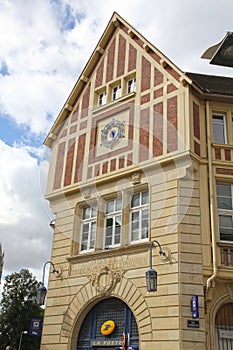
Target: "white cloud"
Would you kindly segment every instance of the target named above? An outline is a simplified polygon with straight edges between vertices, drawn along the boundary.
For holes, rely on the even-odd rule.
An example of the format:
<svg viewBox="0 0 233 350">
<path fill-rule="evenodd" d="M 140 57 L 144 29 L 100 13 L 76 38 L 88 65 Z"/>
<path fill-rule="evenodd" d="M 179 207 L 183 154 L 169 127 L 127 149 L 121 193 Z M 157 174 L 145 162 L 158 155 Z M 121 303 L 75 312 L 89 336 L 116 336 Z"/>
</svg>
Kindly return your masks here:
<svg viewBox="0 0 233 350">
<path fill-rule="evenodd" d="M 55 1 L 43 0 L 17 0 L 5 0 L 0 3 L 0 61 L 5 63 L 10 74 L 1 77 L 0 92 L 0 111 L 9 115 L 19 124 L 28 125 L 34 133 L 45 133 L 51 124 L 49 116 L 54 116 L 58 113 L 107 24 L 114 10 L 118 12 L 170 58 L 183 70 L 194 71 L 222 72 L 229 75 L 227 68 L 213 67 L 205 61 L 199 58 L 206 48 L 222 38 L 231 25 L 231 14 L 233 10 L 233 3 L 229 0 L 223 0 L 220 5 L 211 6 L 209 1 L 190 1 L 185 3 L 180 0 L 169 0 L 165 3 L 147 2 L 141 0 L 117 1 L 73 0 L 59 0 Z"/>
<path fill-rule="evenodd" d="M 5 254 L 4 271 L 16 271 L 24 267 L 40 268 L 42 262 L 48 260 L 50 253 L 52 233 L 49 223 L 53 217 L 44 198 L 44 189 L 45 179 L 47 175 L 48 161 L 45 160 L 38 164 L 37 159 L 31 156 L 27 149 L 15 147 L 9 147 L 0 140 L 0 186 L 1 200 L 0 223 L 1 240 Z"/>
</svg>

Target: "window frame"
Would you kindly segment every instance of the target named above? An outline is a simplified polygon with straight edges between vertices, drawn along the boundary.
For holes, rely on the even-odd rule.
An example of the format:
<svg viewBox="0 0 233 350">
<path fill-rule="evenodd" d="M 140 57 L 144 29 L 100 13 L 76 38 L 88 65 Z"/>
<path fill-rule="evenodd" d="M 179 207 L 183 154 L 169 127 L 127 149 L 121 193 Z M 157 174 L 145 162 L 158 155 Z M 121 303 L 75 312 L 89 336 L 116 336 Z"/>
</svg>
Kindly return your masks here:
<svg viewBox="0 0 233 350">
<path fill-rule="evenodd" d="M 132 77 L 134 78 L 131 78 L 127 80 L 127 84 L 126 88 L 127 90 L 127 94 L 129 94 L 135 92 L 136 92 L 136 77 Z M 130 83 L 131 81 L 131 85 Z"/>
<path fill-rule="evenodd" d="M 112 87 L 112 99 L 113 101 L 117 100 L 117 99 L 122 97 L 122 88 L 121 83 L 118 84 Z"/>
<path fill-rule="evenodd" d="M 123 200 L 122 196 L 115 198 L 109 199 L 105 201 L 104 220 L 104 230 L 103 245 L 103 249 L 106 249 L 116 247 L 121 245 L 122 224 L 123 208 Z M 106 237 L 107 229 L 107 220 L 109 220 L 110 219 L 114 220 L 113 221 L 112 228 L 111 244 L 106 244 L 106 240 L 107 236 Z M 119 216 L 120 218 L 120 225 L 119 239 L 119 243 L 115 243 L 116 235 L 117 237 L 118 233 L 116 233 L 116 225 L 117 221 L 116 221 Z M 113 201 L 114 205 L 114 211 L 107 213 L 107 207 L 108 203 Z M 116 210 L 117 202 L 119 200 L 121 200 L 121 204 L 120 209 Z"/>
<path fill-rule="evenodd" d="M 98 107 L 99 107 L 103 106 L 107 104 L 107 94 L 106 90 L 103 91 L 98 94 Z"/>
<path fill-rule="evenodd" d="M 80 253 L 94 251 L 96 242 L 97 223 L 98 213 L 98 208 L 97 203 L 95 203 L 93 204 L 87 205 L 82 207 L 81 210 L 81 217 L 80 236 L 80 250 L 79 248 Z M 84 226 L 84 225 L 88 225 L 88 230 L 87 247 L 86 249 L 82 249 L 82 247 L 85 241 L 83 240 L 84 232 L 83 230 Z M 88 218 L 84 218 L 84 210 L 88 208 L 90 208 L 90 215 Z M 95 224 L 94 238 L 92 240 L 92 225 Z M 95 210 L 96 215 L 94 216 L 92 216 L 93 208 L 97 208 Z M 91 243 L 94 239 L 93 247 L 90 248 Z"/>
<path fill-rule="evenodd" d="M 212 115 L 212 120 L 213 138 L 213 142 L 217 144 L 223 144 L 223 145 L 228 143 L 227 123 L 226 118 L 226 114 L 224 113 L 217 112 L 213 112 Z M 223 123 L 222 122 L 223 128 L 223 132 L 224 142 L 219 142 L 219 141 L 215 139 L 215 129 L 214 125 L 215 125 L 218 123 L 214 123 L 214 118 L 218 117 L 216 118 L 218 118 L 222 117 Z"/>
<path fill-rule="evenodd" d="M 149 212 L 150 206 L 150 194 L 149 189 L 145 189 L 137 192 L 135 192 L 131 195 L 129 213 L 129 240 L 130 244 L 140 243 L 141 242 L 146 241 L 149 239 L 149 235 L 150 211 Z M 133 215 L 131 214 L 138 212 L 139 214 L 139 218 L 138 223 L 139 221 L 139 226 L 138 230 L 139 234 L 138 239 L 133 239 L 132 234 L 132 229 L 133 221 L 132 219 Z M 143 211 L 144 211 L 147 210 L 147 237 L 143 237 L 143 226 L 142 228 L 143 220 Z M 140 194 L 140 204 L 141 205 L 132 207 L 132 202 L 133 196 Z M 147 193 L 148 198 L 148 202 L 146 204 L 142 204 L 142 195 L 143 193 Z"/>
<path fill-rule="evenodd" d="M 232 242 L 233 244 L 233 184 L 228 182 L 224 182 L 218 181 L 216 183 L 216 197 L 218 216 L 218 224 L 219 238 L 221 242 Z M 218 190 L 218 185 L 225 185 L 230 186 L 230 192 L 231 196 L 227 198 L 231 198 L 230 199 L 231 207 L 231 209 L 229 209 L 221 208 L 219 205 L 219 198 L 226 198 L 228 197 L 226 196 L 220 196 Z M 220 216 L 228 217 L 231 217 L 231 226 L 220 226 L 221 224 Z M 224 239 L 223 236 L 228 234 L 221 232 L 221 228 L 226 229 L 230 229 L 231 231 L 230 235 L 232 236 L 232 239 Z"/>
</svg>

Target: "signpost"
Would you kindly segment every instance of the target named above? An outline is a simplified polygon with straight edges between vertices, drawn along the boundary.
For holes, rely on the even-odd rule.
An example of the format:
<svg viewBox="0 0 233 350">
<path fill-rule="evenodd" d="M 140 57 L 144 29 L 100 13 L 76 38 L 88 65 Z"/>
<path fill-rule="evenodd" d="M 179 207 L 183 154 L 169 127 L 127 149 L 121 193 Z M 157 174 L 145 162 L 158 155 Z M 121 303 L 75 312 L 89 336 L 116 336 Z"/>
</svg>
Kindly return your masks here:
<svg viewBox="0 0 233 350">
<path fill-rule="evenodd" d="M 42 325 L 43 319 L 41 318 L 35 318 L 31 319 L 30 327 L 30 331 L 29 332 L 30 336 L 40 336 L 41 334 L 42 329 Z"/>
<path fill-rule="evenodd" d="M 198 295 L 193 295 L 195 296 L 192 296 L 191 302 L 191 306 L 192 316 L 194 319 L 199 318 L 199 308 L 198 299 Z"/>
</svg>

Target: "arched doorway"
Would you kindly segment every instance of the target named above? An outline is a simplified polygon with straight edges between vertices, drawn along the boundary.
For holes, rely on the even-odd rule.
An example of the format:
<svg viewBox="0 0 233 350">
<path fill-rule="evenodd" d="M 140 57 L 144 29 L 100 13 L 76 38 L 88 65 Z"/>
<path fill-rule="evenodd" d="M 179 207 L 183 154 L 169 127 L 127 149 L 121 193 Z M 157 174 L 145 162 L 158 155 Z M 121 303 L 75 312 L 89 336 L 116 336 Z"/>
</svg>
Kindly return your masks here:
<svg viewBox="0 0 233 350">
<path fill-rule="evenodd" d="M 115 298 L 109 298 L 103 300 L 98 303 L 89 311 L 82 324 L 78 337 L 76 350 L 114 350 L 122 348 L 122 335 L 128 337 L 128 349 L 139 349 L 139 340 L 138 329 L 134 315 L 130 309 L 122 300 Z M 103 335 L 101 332 L 101 327 L 105 322 L 110 320 L 114 322 L 114 329 L 109 335 Z M 108 329 L 109 325 L 108 323 L 106 327 Z"/>
<path fill-rule="evenodd" d="M 233 303 L 231 302 L 232 303 L 227 303 L 222 306 L 218 311 L 216 315 L 215 324 L 216 349 L 217 350 L 233 350 Z"/>
</svg>

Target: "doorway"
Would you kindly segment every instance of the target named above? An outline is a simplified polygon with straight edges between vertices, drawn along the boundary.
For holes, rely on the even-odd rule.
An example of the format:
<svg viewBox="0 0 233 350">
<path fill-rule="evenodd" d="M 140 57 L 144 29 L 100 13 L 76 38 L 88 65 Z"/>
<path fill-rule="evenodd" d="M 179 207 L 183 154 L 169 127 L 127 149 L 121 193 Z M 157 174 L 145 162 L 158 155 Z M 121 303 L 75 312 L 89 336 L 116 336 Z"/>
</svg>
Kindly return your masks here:
<svg viewBox="0 0 233 350">
<path fill-rule="evenodd" d="M 233 350 L 233 304 L 232 302 L 230 303 L 224 304 L 218 311 L 216 316 L 215 323 L 215 332 L 216 346 L 216 350 Z"/>
<path fill-rule="evenodd" d="M 138 329 L 134 315 L 128 306 L 121 300 L 117 298 L 109 298 L 101 301 L 94 306 L 85 317 L 79 332 L 76 350 L 116 350 L 121 348 L 122 344 L 122 337 L 126 336 L 128 339 L 128 348 L 139 350 L 139 340 Z M 109 320 L 113 321 L 114 326 L 114 330 L 105 336 L 101 331 L 101 326 Z"/>
</svg>

